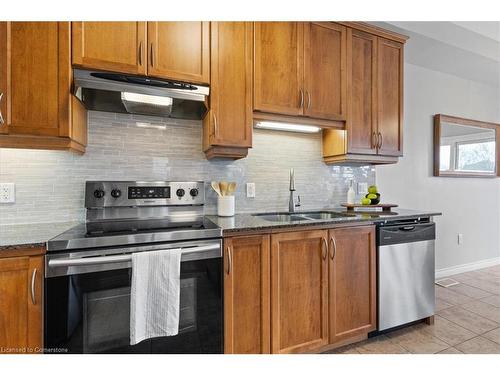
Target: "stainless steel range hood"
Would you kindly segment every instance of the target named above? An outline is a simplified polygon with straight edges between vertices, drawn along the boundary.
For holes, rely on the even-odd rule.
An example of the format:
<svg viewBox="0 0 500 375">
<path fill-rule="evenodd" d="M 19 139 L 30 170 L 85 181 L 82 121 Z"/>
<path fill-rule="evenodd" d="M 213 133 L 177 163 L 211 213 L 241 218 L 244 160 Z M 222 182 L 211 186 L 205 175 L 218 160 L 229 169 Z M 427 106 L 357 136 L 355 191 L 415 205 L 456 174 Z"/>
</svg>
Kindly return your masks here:
<svg viewBox="0 0 500 375">
<path fill-rule="evenodd" d="M 81 100 L 87 109 L 92 110 L 121 113 L 127 113 L 197 120 L 202 119 L 207 111 L 206 100 L 209 93 L 209 87 L 192 84 L 124 74 L 74 69 L 74 95 Z"/>
</svg>

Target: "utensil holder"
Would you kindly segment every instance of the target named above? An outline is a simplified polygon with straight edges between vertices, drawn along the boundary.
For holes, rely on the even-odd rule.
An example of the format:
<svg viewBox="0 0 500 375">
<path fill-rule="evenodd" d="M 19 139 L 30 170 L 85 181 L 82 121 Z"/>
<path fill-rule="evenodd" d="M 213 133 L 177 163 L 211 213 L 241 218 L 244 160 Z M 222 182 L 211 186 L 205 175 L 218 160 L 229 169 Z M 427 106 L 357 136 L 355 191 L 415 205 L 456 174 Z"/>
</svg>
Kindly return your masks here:
<svg viewBox="0 0 500 375">
<path fill-rule="evenodd" d="M 235 201 L 234 196 L 230 195 L 232 196 L 220 196 L 218 197 L 217 206 L 217 210 L 218 216 L 227 217 L 234 216 L 235 212 Z"/>
</svg>

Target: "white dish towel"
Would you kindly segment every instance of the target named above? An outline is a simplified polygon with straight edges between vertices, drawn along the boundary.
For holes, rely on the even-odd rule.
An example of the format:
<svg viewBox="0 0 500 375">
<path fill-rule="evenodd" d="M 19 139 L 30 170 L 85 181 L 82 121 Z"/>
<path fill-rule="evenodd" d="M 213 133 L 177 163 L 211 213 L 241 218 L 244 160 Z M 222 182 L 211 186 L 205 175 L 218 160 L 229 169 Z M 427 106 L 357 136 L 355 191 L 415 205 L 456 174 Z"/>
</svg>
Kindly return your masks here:
<svg viewBox="0 0 500 375">
<path fill-rule="evenodd" d="M 130 344 L 134 345 L 148 338 L 177 335 L 179 324 L 180 296 L 180 275 L 181 249 L 168 249 L 170 250 L 149 251 L 132 254 L 132 273 L 130 319 Z"/>
</svg>

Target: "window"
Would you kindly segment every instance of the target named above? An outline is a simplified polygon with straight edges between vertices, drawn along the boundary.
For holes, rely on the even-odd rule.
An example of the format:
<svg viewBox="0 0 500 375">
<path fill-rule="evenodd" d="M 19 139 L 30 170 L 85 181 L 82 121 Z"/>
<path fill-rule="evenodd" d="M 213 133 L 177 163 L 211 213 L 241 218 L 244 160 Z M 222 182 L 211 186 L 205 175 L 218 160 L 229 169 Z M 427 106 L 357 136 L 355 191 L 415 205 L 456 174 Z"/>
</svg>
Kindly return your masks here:
<svg viewBox="0 0 500 375">
<path fill-rule="evenodd" d="M 441 145 L 440 148 L 440 170 L 446 171 L 450 170 L 451 152 L 451 146 L 449 145 Z"/>
<path fill-rule="evenodd" d="M 474 171 L 495 172 L 495 142 L 490 140 L 485 141 L 467 142 L 461 142 L 457 143 L 457 154 L 455 170 L 464 171 Z"/>
</svg>

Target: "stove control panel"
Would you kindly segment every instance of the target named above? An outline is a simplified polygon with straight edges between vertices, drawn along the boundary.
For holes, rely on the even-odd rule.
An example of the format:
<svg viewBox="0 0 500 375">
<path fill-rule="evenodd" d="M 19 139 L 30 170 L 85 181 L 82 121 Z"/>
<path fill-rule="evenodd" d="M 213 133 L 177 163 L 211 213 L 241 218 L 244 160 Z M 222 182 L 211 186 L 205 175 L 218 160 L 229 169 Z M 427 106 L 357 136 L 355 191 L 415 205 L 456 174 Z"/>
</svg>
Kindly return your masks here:
<svg viewBox="0 0 500 375">
<path fill-rule="evenodd" d="M 150 182 L 144 181 L 88 181 L 86 184 L 85 199 L 85 208 L 123 207 L 156 206 L 204 205 L 204 182 L 172 182 L 154 181 Z"/>
</svg>

